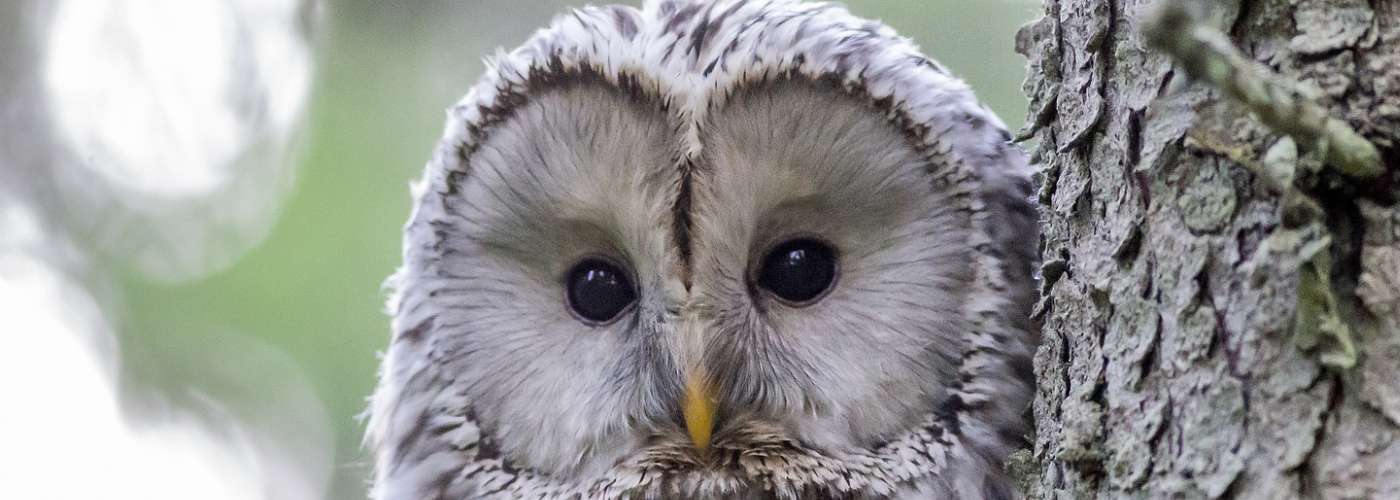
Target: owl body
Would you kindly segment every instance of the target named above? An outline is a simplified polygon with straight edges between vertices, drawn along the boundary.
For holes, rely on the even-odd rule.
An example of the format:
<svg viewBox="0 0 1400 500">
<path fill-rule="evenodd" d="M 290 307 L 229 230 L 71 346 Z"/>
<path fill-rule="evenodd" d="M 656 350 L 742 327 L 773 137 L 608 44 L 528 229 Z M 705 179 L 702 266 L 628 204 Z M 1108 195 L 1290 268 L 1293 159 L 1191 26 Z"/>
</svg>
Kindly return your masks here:
<svg viewBox="0 0 1400 500">
<path fill-rule="evenodd" d="M 372 405 L 369 440 L 376 453 L 375 499 L 387 500 L 498 498 L 1014 498 L 1000 462 L 1023 441 L 1034 335 L 1029 318 L 1036 235 L 1028 166 L 998 120 L 958 80 L 884 25 L 854 17 L 839 6 L 788 1 L 666 2 L 630 7 L 590 7 L 562 15 L 513 52 L 497 54 L 483 79 L 449 113 L 445 135 L 414 190 L 415 208 L 405 230 L 404 265 L 392 279 L 393 335 Z"/>
</svg>

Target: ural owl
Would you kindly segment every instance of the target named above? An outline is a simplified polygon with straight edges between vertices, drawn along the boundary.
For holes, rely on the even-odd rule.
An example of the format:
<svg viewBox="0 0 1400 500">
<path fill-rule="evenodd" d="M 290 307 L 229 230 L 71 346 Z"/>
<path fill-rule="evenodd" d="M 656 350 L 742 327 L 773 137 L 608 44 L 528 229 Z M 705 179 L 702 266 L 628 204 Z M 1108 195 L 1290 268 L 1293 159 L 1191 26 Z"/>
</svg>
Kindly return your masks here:
<svg viewBox="0 0 1400 500">
<path fill-rule="evenodd" d="M 496 54 L 482 80 L 449 112 L 444 135 L 414 192 L 414 209 L 405 229 L 403 266 L 392 279 L 393 334 L 373 401 L 368 439 L 376 454 L 374 497 L 381 500 L 451 500 L 472 498 L 1004 498 L 1017 496 L 1001 463 L 1024 439 L 1035 334 L 1029 319 L 1037 236 L 1028 165 L 997 118 L 977 102 L 967 86 L 883 24 L 855 17 L 836 4 L 777 1 L 653 1 L 642 7 L 589 7 L 564 14 L 513 52 Z"/>
</svg>

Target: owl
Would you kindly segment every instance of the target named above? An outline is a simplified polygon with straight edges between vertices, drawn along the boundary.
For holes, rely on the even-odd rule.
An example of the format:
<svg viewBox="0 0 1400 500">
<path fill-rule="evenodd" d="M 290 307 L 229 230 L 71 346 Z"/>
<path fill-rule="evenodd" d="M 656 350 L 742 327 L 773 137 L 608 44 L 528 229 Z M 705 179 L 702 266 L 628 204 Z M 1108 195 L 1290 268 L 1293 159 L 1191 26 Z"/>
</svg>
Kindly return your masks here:
<svg viewBox="0 0 1400 500">
<path fill-rule="evenodd" d="M 381 500 L 440 500 L 476 498 L 1013 498 L 1018 495 L 1004 471 L 1004 457 L 1025 441 L 1035 332 L 1030 316 L 1037 238 L 1029 165 L 1000 122 L 961 81 L 888 27 L 826 2 L 674 1 L 578 9 L 558 17 L 519 48 L 490 58 L 485 76 L 448 113 L 446 130 L 414 191 L 414 209 L 405 227 L 403 265 L 390 280 L 393 333 L 371 404 L 367 442 L 376 455 L 372 497 Z"/>
</svg>

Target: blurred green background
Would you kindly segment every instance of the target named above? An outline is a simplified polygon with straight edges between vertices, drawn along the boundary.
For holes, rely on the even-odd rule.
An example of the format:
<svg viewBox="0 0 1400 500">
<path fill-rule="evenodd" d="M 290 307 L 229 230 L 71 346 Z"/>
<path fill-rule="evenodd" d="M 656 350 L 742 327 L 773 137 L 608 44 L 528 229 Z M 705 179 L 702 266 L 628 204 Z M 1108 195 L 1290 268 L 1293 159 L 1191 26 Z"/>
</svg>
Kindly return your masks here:
<svg viewBox="0 0 1400 500">
<path fill-rule="evenodd" d="M 445 1 L 393 2 L 347 0 L 324 3 L 314 35 L 314 74 L 304 131 L 296 143 L 294 183 L 268 238 L 225 270 L 189 283 L 164 286 L 135 273 L 121 274 L 115 283 L 125 303 L 116 324 L 130 381 L 168 388 L 194 387 L 238 409 L 268 404 L 256 385 L 226 383 L 239 373 L 210 373 L 205 367 L 241 335 L 285 353 L 301 369 L 325 407 L 335 446 L 332 483 L 328 498 L 363 498 L 369 462 L 360 444 L 363 427 L 358 419 L 375 382 L 377 354 L 389 340 L 381 284 L 400 261 L 400 229 L 409 212 L 408 182 L 418 176 L 441 129 L 444 109 L 462 96 L 482 71 L 481 57 L 498 47 L 512 48 L 572 1 Z M 1013 130 L 1021 125 L 1025 104 L 1019 89 L 1024 76 L 1022 60 L 1012 51 L 1014 29 L 1036 16 L 1040 3 L 1034 0 L 868 0 L 845 2 L 858 15 L 884 20 L 964 78 Z"/>
</svg>

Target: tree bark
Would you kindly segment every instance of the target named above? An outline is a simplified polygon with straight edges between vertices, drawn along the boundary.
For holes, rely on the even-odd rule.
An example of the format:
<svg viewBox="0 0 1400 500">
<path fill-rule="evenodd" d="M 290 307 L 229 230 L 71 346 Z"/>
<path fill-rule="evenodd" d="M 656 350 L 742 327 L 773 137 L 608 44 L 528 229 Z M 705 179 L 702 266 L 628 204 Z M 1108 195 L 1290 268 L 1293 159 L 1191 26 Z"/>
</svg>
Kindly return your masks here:
<svg viewBox="0 0 1400 500">
<path fill-rule="evenodd" d="M 1026 90 L 1032 100 L 1025 137 L 1036 139 L 1033 157 L 1042 167 L 1043 259 L 1042 301 L 1035 312 L 1044 324 L 1043 342 L 1034 361 L 1039 390 L 1033 409 L 1037 432 L 1026 493 L 1033 498 L 1400 498 L 1400 205 L 1400 19 L 1400 2 L 1379 0 L 1247 0 L 1202 2 L 1198 18 L 1228 34 L 1244 54 L 1301 88 L 1379 149 L 1385 173 L 1369 180 L 1349 177 L 1326 165 L 1327 154 L 1316 143 L 1287 139 L 1207 83 L 1189 78 L 1169 57 L 1148 47 L 1142 30 L 1154 7 L 1149 0 L 1045 0 L 1045 16 L 1018 34 L 1018 50 L 1031 61 Z"/>
</svg>

